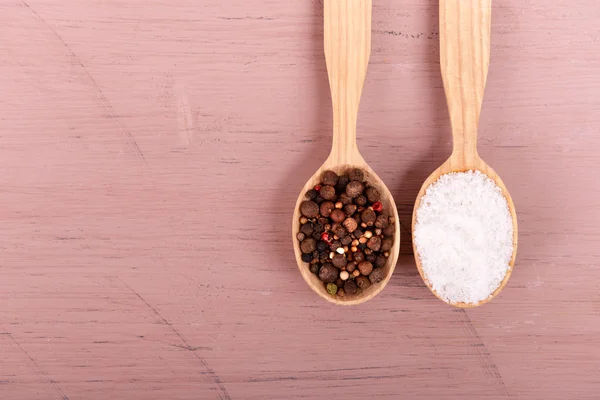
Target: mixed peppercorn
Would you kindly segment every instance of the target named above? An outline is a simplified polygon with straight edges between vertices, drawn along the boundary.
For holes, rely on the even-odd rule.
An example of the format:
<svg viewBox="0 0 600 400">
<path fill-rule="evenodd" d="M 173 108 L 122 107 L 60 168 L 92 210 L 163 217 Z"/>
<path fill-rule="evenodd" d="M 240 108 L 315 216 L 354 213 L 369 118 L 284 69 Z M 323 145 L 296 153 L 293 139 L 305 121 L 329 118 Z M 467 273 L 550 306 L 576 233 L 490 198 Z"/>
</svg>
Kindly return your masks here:
<svg viewBox="0 0 600 400">
<path fill-rule="evenodd" d="M 323 281 L 328 294 L 341 297 L 358 295 L 364 289 L 383 280 L 386 276 L 385 265 L 394 241 L 395 221 L 382 206 L 379 189 L 366 184 L 363 170 L 355 168 L 340 176 L 333 171 L 327 170 L 322 175 L 320 183 L 306 193 L 306 199 L 300 204 L 300 230 L 297 234 L 303 261 L 309 264 L 308 268 Z"/>
</svg>

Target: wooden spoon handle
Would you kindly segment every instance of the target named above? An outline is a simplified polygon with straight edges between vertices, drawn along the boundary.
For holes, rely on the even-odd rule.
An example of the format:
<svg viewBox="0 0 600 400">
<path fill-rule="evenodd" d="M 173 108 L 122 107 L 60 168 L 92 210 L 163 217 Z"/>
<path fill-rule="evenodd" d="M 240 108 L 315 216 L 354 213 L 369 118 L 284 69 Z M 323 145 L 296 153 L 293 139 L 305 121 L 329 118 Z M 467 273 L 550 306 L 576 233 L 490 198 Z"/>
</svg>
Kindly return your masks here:
<svg viewBox="0 0 600 400">
<path fill-rule="evenodd" d="M 371 50 L 371 22 L 372 0 L 324 0 L 324 48 L 333 105 L 333 142 L 331 154 L 329 160 L 337 164 L 343 164 L 350 163 L 359 157 L 356 142 L 356 127 L 359 104 Z"/>
<path fill-rule="evenodd" d="M 489 65 L 490 49 L 491 0 L 440 0 L 440 48 L 441 70 L 445 92 L 447 99 L 453 134 L 454 149 L 452 157 L 458 160 L 465 165 L 472 165 L 478 160 L 477 149 L 477 131 Z"/>
</svg>

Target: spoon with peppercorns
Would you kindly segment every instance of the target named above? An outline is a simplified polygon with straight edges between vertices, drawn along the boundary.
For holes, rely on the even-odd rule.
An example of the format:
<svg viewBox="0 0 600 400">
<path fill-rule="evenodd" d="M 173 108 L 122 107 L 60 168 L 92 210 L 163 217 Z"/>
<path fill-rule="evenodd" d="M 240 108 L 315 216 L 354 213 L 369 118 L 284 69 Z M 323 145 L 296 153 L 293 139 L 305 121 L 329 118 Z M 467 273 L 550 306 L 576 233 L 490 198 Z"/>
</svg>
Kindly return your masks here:
<svg viewBox="0 0 600 400">
<path fill-rule="evenodd" d="M 374 297 L 385 287 L 395 269 L 400 247 L 400 233 L 397 210 L 392 195 L 386 186 L 367 164 L 358 150 L 356 140 L 356 127 L 360 97 L 364 83 L 370 54 L 371 40 L 371 20 L 372 0 L 324 0 L 324 46 L 333 106 L 333 145 L 329 157 L 305 185 L 296 203 L 292 225 L 294 249 L 299 269 L 307 284 L 321 297 L 336 304 L 345 305 L 360 304 Z"/>
</svg>

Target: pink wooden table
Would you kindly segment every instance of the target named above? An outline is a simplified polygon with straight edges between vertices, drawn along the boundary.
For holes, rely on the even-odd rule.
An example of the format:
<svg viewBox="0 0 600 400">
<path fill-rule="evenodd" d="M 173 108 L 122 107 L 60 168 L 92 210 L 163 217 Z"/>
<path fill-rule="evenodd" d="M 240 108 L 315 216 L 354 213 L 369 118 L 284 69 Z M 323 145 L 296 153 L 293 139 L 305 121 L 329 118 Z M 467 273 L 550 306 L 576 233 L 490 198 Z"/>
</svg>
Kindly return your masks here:
<svg viewBox="0 0 600 400">
<path fill-rule="evenodd" d="M 480 152 L 509 186 L 519 214 L 520 244 L 515 272 L 501 296 L 481 308 L 464 311 L 450 308 L 433 297 L 416 272 L 409 235 L 411 209 L 422 180 L 450 154 L 450 130 L 439 70 L 436 0 L 375 0 L 371 59 L 359 119 L 359 144 L 365 157 L 396 196 L 404 230 L 400 262 L 388 287 L 377 298 L 357 308 L 334 308 L 310 291 L 296 270 L 290 238 L 290 215 L 300 187 L 326 157 L 330 141 L 331 111 L 322 46 L 322 14 L 320 1 L 168 0 L 103 1 L 0 0 L 0 399 L 410 399 L 597 399 L 600 388 L 600 224 L 600 135 L 600 9 L 596 0 L 494 0 L 492 58 L 480 130 Z"/>
</svg>

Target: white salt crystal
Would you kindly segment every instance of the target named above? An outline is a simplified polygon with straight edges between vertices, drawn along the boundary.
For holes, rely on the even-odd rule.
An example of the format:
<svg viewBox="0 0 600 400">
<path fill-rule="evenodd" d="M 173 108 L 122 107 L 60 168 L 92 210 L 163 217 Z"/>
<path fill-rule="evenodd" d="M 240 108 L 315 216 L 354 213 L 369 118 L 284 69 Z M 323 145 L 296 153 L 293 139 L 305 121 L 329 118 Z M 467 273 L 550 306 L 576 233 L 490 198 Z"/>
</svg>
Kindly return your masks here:
<svg viewBox="0 0 600 400">
<path fill-rule="evenodd" d="M 424 274 L 437 294 L 446 301 L 452 303 L 461 302 L 474 304 L 486 299 L 499 287 L 510 267 L 513 249 L 513 224 L 508 204 L 499 187 L 486 175 L 478 171 L 443 174 L 438 180 L 428 187 L 416 214 L 416 221 L 413 238 Z"/>
</svg>

